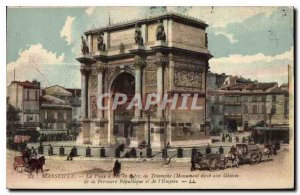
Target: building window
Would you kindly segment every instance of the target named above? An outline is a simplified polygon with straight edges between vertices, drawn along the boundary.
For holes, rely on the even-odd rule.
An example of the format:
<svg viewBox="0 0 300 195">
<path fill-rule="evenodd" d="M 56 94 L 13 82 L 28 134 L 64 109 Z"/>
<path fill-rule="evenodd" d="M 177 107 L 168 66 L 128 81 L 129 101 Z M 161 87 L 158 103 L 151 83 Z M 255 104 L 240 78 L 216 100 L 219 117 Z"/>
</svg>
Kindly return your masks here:
<svg viewBox="0 0 300 195">
<path fill-rule="evenodd" d="M 67 113 L 65 111 L 64 116 L 64 120 L 68 119 L 67 118 Z"/>
<path fill-rule="evenodd" d="M 215 96 L 211 96 L 211 102 L 214 103 L 215 103 Z"/>
<path fill-rule="evenodd" d="M 35 100 L 38 100 L 38 91 L 35 91 Z"/>
<path fill-rule="evenodd" d="M 32 122 L 33 120 L 33 116 L 31 115 L 27 115 L 27 122 Z"/>
<path fill-rule="evenodd" d="M 164 134 L 164 129 L 162 127 L 160 130 L 160 134 Z"/>
<path fill-rule="evenodd" d="M 257 105 L 253 105 L 252 108 L 252 114 L 257 114 Z"/>
<path fill-rule="evenodd" d="M 151 128 L 151 133 L 154 133 L 154 128 Z"/>
<path fill-rule="evenodd" d="M 219 121 L 219 126 L 222 126 L 223 125 L 223 121 Z"/>
<path fill-rule="evenodd" d="M 211 106 L 211 113 L 214 114 L 215 113 L 215 109 L 214 106 Z"/>
<path fill-rule="evenodd" d="M 274 103 L 271 108 L 270 114 L 272 115 L 276 114 L 276 105 Z"/>
<path fill-rule="evenodd" d="M 252 99 L 253 102 L 257 102 L 257 97 L 255 96 L 253 96 Z"/>
<path fill-rule="evenodd" d="M 273 95 L 272 98 L 272 102 L 276 102 L 276 95 Z"/>
<path fill-rule="evenodd" d="M 263 102 L 266 102 L 266 96 L 263 96 L 262 99 Z"/>
<path fill-rule="evenodd" d="M 45 111 L 45 119 L 47 119 L 47 111 Z"/>
<path fill-rule="evenodd" d="M 266 106 L 264 105 L 262 105 L 262 113 L 265 114 L 266 112 Z"/>
<path fill-rule="evenodd" d="M 184 123 L 178 123 L 179 128 L 180 127 L 184 127 Z"/>
<path fill-rule="evenodd" d="M 57 119 L 58 117 L 58 113 L 56 112 L 54 112 L 54 119 Z"/>
<path fill-rule="evenodd" d="M 114 125 L 113 134 L 113 135 L 117 135 L 119 130 L 119 126 L 118 125 Z"/>
<path fill-rule="evenodd" d="M 289 106 L 289 102 L 287 101 L 285 101 L 284 106 L 284 116 L 288 116 L 288 115 L 289 109 L 288 111 Z"/>
<path fill-rule="evenodd" d="M 191 127 L 191 123 L 186 123 L 186 125 L 185 123 L 186 127 Z"/>
<path fill-rule="evenodd" d="M 244 114 L 248 114 L 248 106 L 246 105 L 244 105 Z"/>
<path fill-rule="evenodd" d="M 200 124 L 200 132 L 205 132 L 205 124 Z"/>
<path fill-rule="evenodd" d="M 219 96 L 216 96 L 215 102 L 218 103 L 219 103 Z"/>
</svg>

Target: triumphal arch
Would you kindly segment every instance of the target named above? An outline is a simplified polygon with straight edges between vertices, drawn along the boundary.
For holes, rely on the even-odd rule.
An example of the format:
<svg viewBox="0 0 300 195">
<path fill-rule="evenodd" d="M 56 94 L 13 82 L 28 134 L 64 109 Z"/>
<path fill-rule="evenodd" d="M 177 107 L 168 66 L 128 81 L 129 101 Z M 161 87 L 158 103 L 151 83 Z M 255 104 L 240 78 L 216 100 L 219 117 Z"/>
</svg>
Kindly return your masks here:
<svg viewBox="0 0 300 195">
<path fill-rule="evenodd" d="M 76 142 L 106 146 L 123 143 L 127 146 L 135 147 L 141 144 L 149 144 L 153 147 L 161 147 L 166 144 L 173 146 L 182 146 L 195 145 L 209 142 L 209 132 L 206 119 L 206 75 L 209 67 L 208 60 L 212 57 L 207 47 L 206 23 L 197 19 L 173 13 L 131 21 L 86 31 L 82 37 L 81 55 L 76 59 L 81 63 L 81 82 L 82 130 Z M 163 109 L 159 107 L 166 95 L 167 105 Z M 149 101 L 156 102 L 152 99 L 158 99 L 157 104 L 144 107 Z M 157 94 L 149 98 L 149 94 Z"/>
</svg>

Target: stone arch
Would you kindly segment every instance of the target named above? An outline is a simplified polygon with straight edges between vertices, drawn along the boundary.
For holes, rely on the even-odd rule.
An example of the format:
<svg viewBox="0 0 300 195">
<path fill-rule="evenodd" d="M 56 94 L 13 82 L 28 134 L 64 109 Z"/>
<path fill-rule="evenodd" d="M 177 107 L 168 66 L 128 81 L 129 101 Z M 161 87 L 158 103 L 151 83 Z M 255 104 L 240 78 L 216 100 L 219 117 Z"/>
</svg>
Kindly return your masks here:
<svg viewBox="0 0 300 195">
<path fill-rule="evenodd" d="M 107 89 L 107 92 L 110 92 L 113 82 L 115 81 L 118 76 L 124 73 L 127 73 L 131 75 L 135 78 L 135 74 L 134 71 L 128 68 L 124 69 L 120 69 L 115 72 L 112 76 L 113 77 L 109 78 L 108 77 L 109 81 Z"/>
</svg>

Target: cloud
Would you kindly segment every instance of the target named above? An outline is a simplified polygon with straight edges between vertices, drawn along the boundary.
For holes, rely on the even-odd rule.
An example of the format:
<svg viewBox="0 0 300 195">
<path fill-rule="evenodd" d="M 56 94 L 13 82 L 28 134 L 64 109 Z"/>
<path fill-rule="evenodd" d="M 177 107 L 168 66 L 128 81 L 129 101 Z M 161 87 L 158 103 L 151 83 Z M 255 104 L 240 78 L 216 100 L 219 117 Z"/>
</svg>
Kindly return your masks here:
<svg viewBox="0 0 300 195">
<path fill-rule="evenodd" d="M 271 15 L 267 14 L 260 14 L 249 17 L 242 22 L 238 22 L 227 24 L 225 28 L 215 27 L 210 27 L 207 29 L 208 37 L 208 46 L 213 55 L 217 57 L 227 57 L 231 54 L 250 55 L 254 55 L 258 53 L 261 53 L 265 55 L 272 56 L 278 55 L 290 49 L 294 42 L 293 34 L 294 30 L 293 23 L 293 9 L 282 7 L 278 7 Z M 244 8 L 236 8 L 240 10 Z"/>
<path fill-rule="evenodd" d="M 72 40 L 72 29 L 73 21 L 74 21 L 76 17 L 68 16 L 62 29 L 60 32 L 60 36 L 61 38 L 65 38 L 65 39 L 68 43 L 68 45 L 70 45 Z"/>
<path fill-rule="evenodd" d="M 293 65 L 294 53 L 294 49 L 292 46 L 289 51 L 274 56 L 270 56 L 260 53 L 253 55 L 243 55 L 237 54 L 233 55 L 229 55 L 229 57 L 224 57 L 212 59 L 209 61 L 211 70 L 213 72 L 219 73 L 223 73 L 234 75 L 242 76 L 246 78 L 256 79 L 265 82 L 276 81 L 280 83 L 285 83 L 288 79 L 288 72 L 287 65 Z"/>
<path fill-rule="evenodd" d="M 231 44 L 238 42 L 239 41 L 235 39 L 233 34 L 228 33 L 220 31 L 215 32 L 215 35 L 222 35 L 226 37 L 227 39 L 228 37 L 228 41 L 229 40 Z"/>
<path fill-rule="evenodd" d="M 201 19 L 208 23 L 210 25 L 214 27 L 225 27 L 227 24 L 239 22 L 239 23 L 250 17 L 260 14 L 264 14 L 265 16 L 269 16 L 278 8 L 276 7 L 194 7 L 187 13 L 190 15 Z"/>
<path fill-rule="evenodd" d="M 86 9 L 85 12 L 88 16 L 90 16 L 94 13 L 95 9 L 95 7 L 90 7 Z"/>
<path fill-rule="evenodd" d="M 19 57 L 14 61 L 7 64 L 7 83 L 8 83 L 13 80 L 13 76 L 14 68 L 16 71 L 16 80 L 32 80 L 32 79 L 37 77 L 38 76 L 42 76 L 41 80 L 42 78 L 44 81 L 47 75 L 40 75 L 43 74 L 48 74 L 48 72 L 43 71 L 45 68 L 54 65 L 63 63 L 64 59 L 64 54 L 58 55 L 57 54 L 47 50 L 40 44 L 36 44 L 38 45 L 30 45 L 29 48 L 23 51 L 21 49 L 19 52 Z"/>
<path fill-rule="evenodd" d="M 278 55 L 274 56 L 270 56 L 260 53 L 253 55 L 241 55 L 239 54 L 229 55 L 229 57 L 223 57 L 210 60 L 210 64 L 211 63 L 215 65 L 230 64 L 246 64 L 263 61 L 264 62 L 270 62 L 274 60 L 288 60 L 293 61 L 293 48 L 292 46 L 290 50 Z"/>
</svg>

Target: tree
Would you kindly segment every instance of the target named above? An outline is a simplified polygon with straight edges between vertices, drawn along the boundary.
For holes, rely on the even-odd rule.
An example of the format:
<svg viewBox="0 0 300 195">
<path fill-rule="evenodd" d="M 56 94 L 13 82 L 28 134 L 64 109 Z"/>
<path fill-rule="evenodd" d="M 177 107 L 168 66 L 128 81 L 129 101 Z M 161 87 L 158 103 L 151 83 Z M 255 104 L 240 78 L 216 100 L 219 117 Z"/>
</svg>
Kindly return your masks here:
<svg viewBox="0 0 300 195">
<path fill-rule="evenodd" d="M 7 119 L 7 137 L 13 137 L 14 135 L 15 130 L 21 126 L 20 121 L 20 115 L 19 115 L 21 111 L 13 106 L 11 104 L 7 103 L 7 114 L 6 112 Z"/>
</svg>

